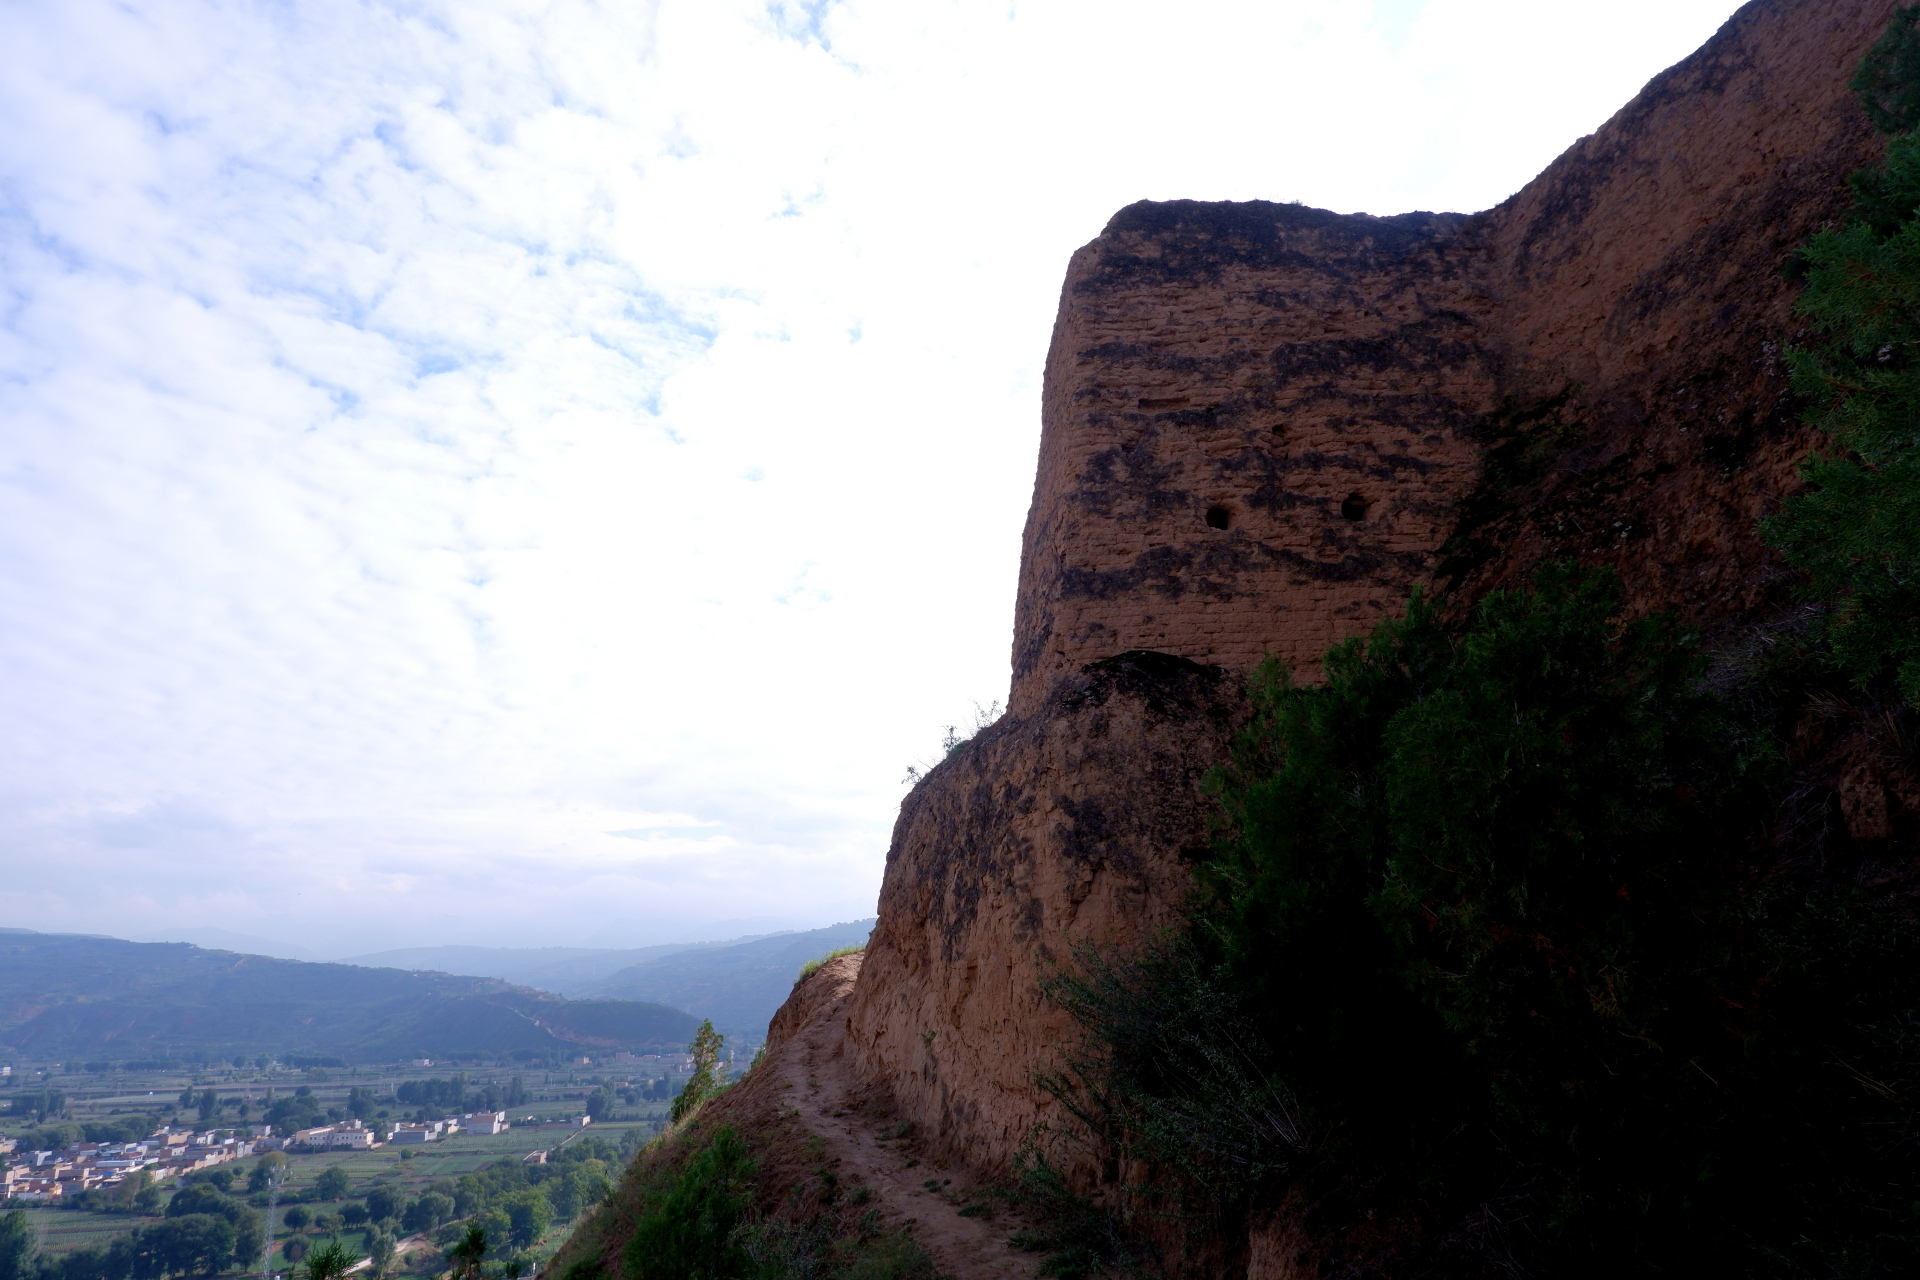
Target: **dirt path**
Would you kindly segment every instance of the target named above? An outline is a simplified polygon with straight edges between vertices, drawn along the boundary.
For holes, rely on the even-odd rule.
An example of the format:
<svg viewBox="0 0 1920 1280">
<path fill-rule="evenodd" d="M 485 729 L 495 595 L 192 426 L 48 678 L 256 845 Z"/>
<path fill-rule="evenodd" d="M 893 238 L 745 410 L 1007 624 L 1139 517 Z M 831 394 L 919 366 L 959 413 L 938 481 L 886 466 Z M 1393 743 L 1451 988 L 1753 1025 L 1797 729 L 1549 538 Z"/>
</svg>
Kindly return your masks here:
<svg viewBox="0 0 1920 1280">
<path fill-rule="evenodd" d="M 416 1234 L 404 1238 L 396 1242 L 396 1250 L 394 1259 L 396 1264 L 409 1253 L 421 1249 L 433 1250 L 434 1246 L 425 1236 Z M 348 1268 L 344 1274 L 352 1274 L 370 1270 L 372 1266 L 371 1257 L 362 1259 Z M 289 1267 L 287 1271 L 292 1272 L 293 1268 Z"/>
<path fill-rule="evenodd" d="M 839 1159 L 842 1182 L 867 1186 L 883 1220 L 909 1226 L 943 1275 L 959 1280 L 997 1280 L 1034 1275 L 1035 1255 L 1010 1248 L 1005 1239 L 1021 1225 L 1003 1208 L 989 1208 L 980 1216 L 961 1216 L 974 1187 L 952 1171 L 916 1158 L 911 1146 L 891 1139 L 891 1125 L 859 1110 L 863 1095 L 845 1060 L 843 1037 L 852 985 L 850 981 L 827 1009 L 816 1015 L 778 1051 L 772 1065 L 782 1085 L 782 1104 Z"/>
</svg>

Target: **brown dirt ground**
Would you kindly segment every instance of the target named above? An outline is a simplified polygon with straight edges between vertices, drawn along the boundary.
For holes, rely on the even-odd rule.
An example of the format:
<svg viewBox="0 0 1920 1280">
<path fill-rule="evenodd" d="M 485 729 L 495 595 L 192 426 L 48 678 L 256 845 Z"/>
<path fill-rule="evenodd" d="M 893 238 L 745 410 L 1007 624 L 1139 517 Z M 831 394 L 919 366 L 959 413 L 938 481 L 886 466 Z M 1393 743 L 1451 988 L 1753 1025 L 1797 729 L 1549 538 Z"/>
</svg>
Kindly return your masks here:
<svg viewBox="0 0 1920 1280">
<path fill-rule="evenodd" d="M 639 1157 L 607 1204 L 558 1252 L 541 1276 L 559 1278 L 580 1259 L 599 1257 L 609 1278 L 622 1274 L 621 1253 L 647 1187 L 657 1183 L 662 1164 L 675 1165 L 722 1125 L 733 1125 L 746 1139 L 755 1159 L 759 1209 L 769 1218 L 829 1223 L 836 1235 L 906 1230 L 929 1253 L 940 1276 L 954 1280 L 1001 1280 L 1034 1275 L 1036 1257 L 1007 1245 L 1007 1237 L 1025 1225 L 1007 1205 L 963 1172 L 934 1162 L 914 1135 L 898 1136 L 891 1097 L 856 1079 L 844 1048 L 847 1010 L 862 957 L 855 954 L 832 960 L 799 984 L 770 1027 L 767 1055 L 748 1076 Z"/>
</svg>

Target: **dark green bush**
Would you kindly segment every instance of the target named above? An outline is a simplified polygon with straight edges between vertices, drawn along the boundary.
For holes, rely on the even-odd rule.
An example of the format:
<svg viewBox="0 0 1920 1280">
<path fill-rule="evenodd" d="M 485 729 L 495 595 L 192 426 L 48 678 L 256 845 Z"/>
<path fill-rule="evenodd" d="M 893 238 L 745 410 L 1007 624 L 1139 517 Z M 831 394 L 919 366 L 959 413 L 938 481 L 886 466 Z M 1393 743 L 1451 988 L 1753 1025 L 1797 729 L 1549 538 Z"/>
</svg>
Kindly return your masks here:
<svg viewBox="0 0 1920 1280">
<path fill-rule="evenodd" d="M 1873 126 L 1884 134 L 1906 133 L 1920 125 L 1920 7 L 1906 7 L 1895 12 L 1886 31 L 1859 64 L 1848 83 L 1858 96 Z"/>
<path fill-rule="evenodd" d="M 1209 1213 L 1231 1215 L 1291 1182 L 1324 1206 L 1417 1202 L 1439 1215 L 1516 1223 L 1487 1246 L 1551 1273 L 1752 1274 L 1836 1265 L 1859 1275 L 1915 1263 L 1912 1206 L 1920 1201 L 1906 1112 L 1920 984 L 1909 917 L 1781 888 L 1750 892 L 1741 860 L 1774 774 L 1768 741 L 1706 692 L 1693 640 L 1660 617 L 1625 624 L 1612 572 L 1552 564 L 1528 591 L 1491 594 L 1458 637 L 1417 597 L 1407 615 L 1328 653 L 1324 687 L 1297 688 L 1274 666 L 1255 678 L 1252 719 L 1215 783 L 1226 825 L 1200 876 L 1188 930 L 1132 958 L 1091 955 L 1049 987 L 1089 1035 L 1054 1088 L 1106 1138 L 1175 1172 Z"/>
<path fill-rule="evenodd" d="M 1863 688 L 1891 675 L 1907 703 L 1920 707 L 1920 446 L 1920 217 L 1920 139 L 1912 131 L 1920 119 L 1920 9 L 1902 9 L 1854 79 L 1869 115 L 1890 138 L 1884 165 L 1850 175 L 1858 206 L 1848 223 L 1816 234 L 1795 254 L 1795 273 L 1807 282 L 1796 309 L 1825 340 L 1819 347 L 1789 351 L 1792 387 L 1810 403 L 1805 419 L 1826 433 L 1832 448 L 1808 457 L 1801 469 L 1808 488 L 1762 524 L 1763 537 L 1808 577 L 1808 595 L 1825 607 L 1817 632 L 1836 666 Z"/>
<path fill-rule="evenodd" d="M 649 1202 L 625 1249 L 628 1280 L 730 1280 L 750 1274 L 751 1263 L 735 1231 L 745 1222 L 751 1203 L 750 1181 L 754 1166 L 744 1141 L 730 1125 L 719 1129 L 707 1146 L 689 1159 L 664 1194 Z"/>
</svg>

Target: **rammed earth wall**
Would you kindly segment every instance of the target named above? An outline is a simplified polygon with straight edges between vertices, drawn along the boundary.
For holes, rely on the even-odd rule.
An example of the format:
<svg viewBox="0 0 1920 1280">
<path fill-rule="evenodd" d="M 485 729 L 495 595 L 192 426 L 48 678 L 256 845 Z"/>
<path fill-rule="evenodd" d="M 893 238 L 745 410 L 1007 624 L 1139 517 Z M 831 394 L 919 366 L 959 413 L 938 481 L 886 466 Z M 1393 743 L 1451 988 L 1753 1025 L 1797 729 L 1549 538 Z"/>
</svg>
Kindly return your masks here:
<svg viewBox="0 0 1920 1280">
<path fill-rule="evenodd" d="M 1712 628 L 1750 617 L 1777 587 L 1753 523 L 1794 481 L 1793 464 L 1810 442 L 1790 411 L 1777 352 L 1796 330 L 1780 265 L 1791 248 L 1846 206 L 1842 176 L 1878 154 L 1845 79 L 1888 20 L 1890 0 L 1758 0 L 1508 202 L 1483 214 L 1370 218 L 1275 204 L 1139 204 L 1124 210 L 1070 262 L 1048 360 L 1039 464 L 1019 586 L 1009 716 L 909 795 L 896 827 L 874 931 L 848 1016 L 849 1051 L 948 1152 L 983 1170 L 1005 1169 L 1035 1125 L 1060 1121 L 1032 1079 L 1055 1064 L 1067 1026 L 1037 996 L 1038 977 L 1079 937 L 1128 942 L 1176 919 L 1208 818 L 1198 779 L 1225 751 L 1244 673 L 1269 651 L 1312 680 L 1326 645 L 1402 608 L 1410 588 L 1442 572 L 1470 598 L 1554 554 L 1618 564 L 1638 607 L 1674 607 Z M 1482 465 L 1488 438 L 1531 408 L 1535 465 L 1489 477 Z M 1123 1174 L 1056 1142 L 1054 1154 L 1094 1194 Z M 1266 1239 L 1255 1258 L 1292 1256 Z"/>
</svg>

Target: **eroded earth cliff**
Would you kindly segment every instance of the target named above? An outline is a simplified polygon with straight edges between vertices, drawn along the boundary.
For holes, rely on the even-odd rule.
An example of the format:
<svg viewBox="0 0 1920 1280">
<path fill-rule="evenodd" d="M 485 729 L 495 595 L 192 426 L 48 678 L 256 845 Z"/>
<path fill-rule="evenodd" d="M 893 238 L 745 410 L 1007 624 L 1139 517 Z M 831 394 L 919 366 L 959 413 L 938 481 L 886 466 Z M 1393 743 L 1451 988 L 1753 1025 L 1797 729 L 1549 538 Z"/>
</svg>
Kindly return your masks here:
<svg viewBox="0 0 1920 1280">
<path fill-rule="evenodd" d="M 1200 778 L 1224 754 L 1245 674 L 1269 652 L 1311 682 L 1325 647 L 1401 609 L 1415 584 L 1439 582 L 1467 601 L 1554 555 L 1616 565 L 1637 609 L 1670 608 L 1714 634 L 1779 606 L 1781 577 L 1754 533 L 1755 521 L 1797 485 L 1794 464 L 1812 442 L 1789 408 L 1779 351 L 1797 330 L 1781 265 L 1796 244 L 1847 207 L 1843 175 L 1876 159 L 1878 145 L 1845 82 L 1892 12 L 1888 0 L 1758 0 L 1505 204 L 1479 215 L 1347 216 L 1282 204 L 1141 203 L 1123 210 L 1069 265 L 1047 366 L 1039 467 L 1024 543 L 1009 715 L 928 776 L 902 806 L 873 933 L 845 1023 L 851 1063 L 887 1088 L 945 1155 L 984 1173 L 1005 1173 L 1022 1141 L 1036 1140 L 1094 1196 L 1122 1175 L 1058 1139 L 1065 1126 L 1033 1079 L 1056 1066 L 1069 1026 L 1039 995 L 1039 979 L 1079 941 L 1133 941 L 1174 920 L 1208 829 Z M 1254 1270 L 1281 1274 L 1279 1248 L 1255 1239 Z M 1879 794 L 1868 821 L 1905 802 Z"/>
<path fill-rule="evenodd" d="M 1142 203 L 1123 210 L 1069 264 L 1047 364 L 1040 455 L 1017 598 L 1009 714 L 931 772 L 903 802 L 868 949 L 803 983 L 775 1025 L 769 1067 L 723 1098 L 715 1115 L 766 1128 L 770 1152 L 807 1138 L 859 1166 L 900 1223 L 913 1183 L 878 1154 L 911 1126 L 913 1154 L 961 1184 L 1006 1179 L 1023 1146 L 1043 1153 L 1095 1204 L 1143 1171 L 1104 1163 L 1040 1086 L 1075 1033 L 1040 987 L 1080 942 L 1130 945 L 1180 921 L 1213 808 L 1201 785 L 1240 723 L 1247 674 L 1269 653 L 1310 683 L 1327 646 L 1401 610 L 1417 585 L 1443 589 L 1456 610 L 1554 556 L 1616 566 L 1636 611 L 1672 608 L 1724 646 L 1786 609 L 1785 577 L 1755 534 L 1756 521 L 1791 491 L 1812 438 L 1789 404 L 1781 351 L 1798 329 L 1782 264 L 1798 243 L 1846 210 L 1845 173 L 1876 161 L 1879 147 L 1846 82 L 1888 21 L 1893 0 L 1757 0 L 1510 200 L 1482 214 L 1343 215 L 1283 204 Z M 1837 716 L 1799 732 L 1853 839 L 1883 840 L 1920 822 L 1920 782 L 1873 771 L 1873 727 Z M 1202 1257 L 1205 1272 L 1288 1277 L 1343 1254 L 1392 1275 L 1389 1213 L 1328 1241 L 1281 1205 Z M 936 1260 L 955 1275 L 998 1274 L 1022 1265 L 950 1215 L 936 1220 Z"/>
</svg>

